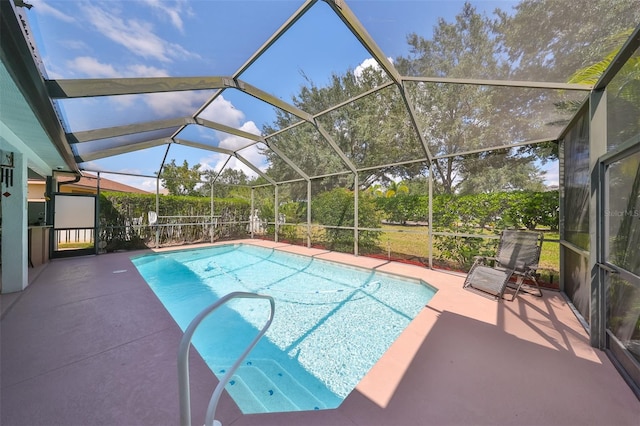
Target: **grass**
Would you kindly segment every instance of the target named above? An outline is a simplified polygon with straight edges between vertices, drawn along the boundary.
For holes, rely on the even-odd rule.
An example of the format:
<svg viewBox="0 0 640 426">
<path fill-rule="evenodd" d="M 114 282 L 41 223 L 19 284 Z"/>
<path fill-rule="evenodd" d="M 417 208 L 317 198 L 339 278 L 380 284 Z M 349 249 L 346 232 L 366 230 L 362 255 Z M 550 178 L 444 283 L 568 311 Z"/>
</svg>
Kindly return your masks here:
<svg viewBox="0 0 640 426">
<path fill-rule="evenodd" d="M 427 237 L 428 227 L 424 226 L 383 225 L 382 228 L 385 232 L 381 239 L 384 247 L 388 247 L 393 252 L 426 257 L 428 253 L 428 241 Z"/>
<path fill-rule="evenodd" d="M 405 258 L 419 258 L 424 263 L 428 257 L 428 226 L 400 225 L 383 225 L 378 246 L 380 254 L 390 254 Z M 545 240 L 542 247 L 538 272 L 540 276 L 540 281 L 546 283 L 557 284 L 559 280 L 559 236 L 558 232 L 543 231 Z M 323 230 L 314 227 L 312 241 L 322 240 Z M 297 228 L 296 233 L 295 243 L 304 244 L 302 228 Z M 434 247 L 433 252 L 434 261 L 441 258 L 438 248 Z M 496 235 L 489 231 L 478 231 L 478 234 Z"/>
<path fill-rule="evenodd" d="M 58 243 L 58 248 L 59 250 L 72 249 L 78 249 L 93 248 L 95 243 L 91 242 L 74 242 L 72 243 Z"/>
<path fill-rule="evenodd" d="M 421 226 L 383 225 L 382 229 L 386 232 L 381 236 L 381 246 L 386 249 L 394 253 L 398 253 L 420 257 L 426 257 L 428 253 L 428 226 Z M 559 254 L 560 250 L 558 241 L 560 235 L 556 232 L 543 231 L 545 240 L 543 243 L 540 259 L 540 263 L 538 271 L 541 275 L 541 281 L 549 283 L 557 283 L 559 279 Z M 439 257 L 438 250 L 434 246 L 434 259 Z M 487 230 L 484 233 L 491 235 Z"/>
</svg>

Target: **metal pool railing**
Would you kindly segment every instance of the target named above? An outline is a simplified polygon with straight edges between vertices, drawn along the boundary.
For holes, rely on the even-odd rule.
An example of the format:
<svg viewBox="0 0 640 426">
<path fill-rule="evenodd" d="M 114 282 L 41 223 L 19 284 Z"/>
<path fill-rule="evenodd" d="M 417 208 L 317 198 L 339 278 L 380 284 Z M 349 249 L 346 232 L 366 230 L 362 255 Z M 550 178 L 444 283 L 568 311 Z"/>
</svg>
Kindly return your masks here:
<svg viewBox="0 0 640 426">
<path fill-rule="evenodd" d="M 215 413 L 219 399 L 224 388 L 245 358 L 254 347 L 270 326 L 274 316 L 275 308 L 275 304 L 274 300 L 271 296 L 245 292 L 233 292 L 224 296 L 208 307 L 203 310 L 194 318 L 185 331 L 180 343 L 178 351 L 178 373 L 180 408 L 180 424 L 183 426 L 191 426 L 190 390 L 189 379 L 189 371 L 188 356 L 192 338 L 196 329 L 205 318 L 216 309 L 232 299 L 237 298 L 253 298 L 268 299 L 270 303 L 270 315 L 268 320 L 259 333 L 227 372 L 220 380 L 213 393 L 208 406 L 205 419 L 205 426 L 222 426 L 221 422 L 215 420 Z"/>
</svg>

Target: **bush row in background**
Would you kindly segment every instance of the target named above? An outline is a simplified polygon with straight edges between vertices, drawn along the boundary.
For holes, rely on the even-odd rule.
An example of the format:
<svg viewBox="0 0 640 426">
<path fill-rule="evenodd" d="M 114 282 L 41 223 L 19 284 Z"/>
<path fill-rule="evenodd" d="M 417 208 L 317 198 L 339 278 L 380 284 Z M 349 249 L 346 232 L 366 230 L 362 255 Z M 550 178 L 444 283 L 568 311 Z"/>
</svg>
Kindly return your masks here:
<svg viewBox="0 0 640 426">
<path fill-rule="evenodd" d="M 434 230 L 453 230 L 479 228 L 483 229 L 526 228 L 531 230 L 541 227 L 548 228 L 552 231 L 557 231 L 559 224 L 559 196 L 558 191 L 537 192 L 521 191 L 463 195 L 459 196 L 451 195 L 437 195 L 433 197 L 433 222 Z M 388 198 L 382 197 L 376 198 L 376 204 L 379 209 L 384 212 L 386 219 L 391 222 L 404 224 L 410 221 L 427 223 L 428 219 L 428 196 L 420 195 L 399 194 Z"/>
<path fill-rule="evenodd" d="M 156 194 L 137 194 L 114 192 L 101 192 L 99 212 L 100 240 L 106 242 L 106 251 L 144 248 L 151 244 L 155 244 L 155 227 L 149 227 L 148 211 L 156 211 Z M 211 226 L 208 218 L 193 219 L 194 216 L 211 216 L 211 202 L 210 198 L 183 196 L 161 195 L 159 199 L 159 209 L 158 216 L 188 216 L 184 218 L 159 218 L 159 224 L 169 226 L 160 226 L 160 244 L 163 245 L 209 241 L 213 235 L 214 240 L 242 235 L 246 227 L 242 224 Z M 220 223 L 248 221 L 250 202 L 243 199 L 214 199 L 214 213 Z M 203 223 L 198 225 L 185 225 L 199 220 Z"/>
<path fill-rule="evenodd" d="M 558 227 L 558 191 L 543 192 L 508 192 L 455 196 L 438 195 L 434 197 L 433 216 L 433 231 L 438 232 L 477 233 L 483 230 L 496 233 L 503 228 L 528 228 L 545 227 L 554 232 Z M 148 226 L 148 211 L 155 211 L 155 194 L 101 193 L 101 239 L 108 242 L 107 250 L 140 248 L 155 242 L 155 230 Z M 208 218 L 202 218 L 202 224 L 187 226 L 181 218 L 169 218 L 170 226 L 161 227 L 160 245 L 207 241 L 213 236 L 214 240 L 246 236 L 246 223 L 250 215 L 250 202 L 243 199 L 214 199 L 214 215 L 219 216 L 220 222 L 245 222 L 240 224 L 210 227 Z M 353 192 L 342 187 L 316 195 L 312 200 L 312 222 L 327 226 L 322 233 L 313 236 L 314 243 L 336 251 L 352 252 L 354 244 L 354 230 L 337 228 L 354 226 L 354 205 Z M 360 192 L 358 228 L 380 228 L 383 218 L 391 222 L 404 223 L 411 221 L 428 223 L 428 197 L 402 194 L 387 198 Z M 470 265 L 475 255 L 493 253 L 498 240 L 442 235 L 434 235 L 434 246 L 444 264 L 464 269 Z M 160 212 L 161 216 L 188 216 L 185 220 L 191 223 L 198 220 L 194 216 L 210 216 L 210 199 L 201 197 L 175 196 L 160 196 Z M 280 226 L 280 238 L 293 242 L 299 238 L 299 228 L 286 224 L 306 222 L 306 203 L 291 201 L 279 205 L 279 213 L 285 217 L 286 225 Z M 363 230 L 358 233 L 360 252 L 364 254 L 379 251 L 380 231 Z M 271 222 L 274 215 L 273 200 L 262 200 L 260 215 Z M 266 231 L 272 235 L 275 228 L 271 224 Z"/>
<path fill-rule="evenodd" d="M 331 250 L 352 253 L 354 246 L 354 229 L 339 229 L 354 227 L 354 199 L 353 192 L 345 188 L 335 188 L 335 189 L 317 194 L 312 200 L 312 222 L 325 226 L 324 231 L 312 235 L 313 244 L 320 245 Z M 307 223 L 307 202 L 288 201 L 280 204 L 278 209 L 279 215 L 282 215 L 285 223 L 279 227 L 279 238 L 284 241 L 295 243 L 300 243 L 307 240 L 300 237 L 300 228 L 290 224 Z M 373 196 L 360 192 L 358 200 L 358 228 L 380 228 L 382 224 L 382 214 L 377 208 Z M 359 249 L 364 252 L 376 246 L 380 235 L 380 231 L 361 230 L 358 234 Z M 260 211 L 261 217 L 266 218 L 272 222 L 274 215 L 273 202 L 264 201 Z M 266 230 L 269 235 L 273 235 L 275 226 L 269 225 Z"/>
<path fill-rule="evenodd" d="M 536 192 L 526 191 L 515 191 L 462 195 L 437 195 L 433 197 L 433 232 L 477 234 L 485 232 L 496 233 L 505 228 L 525 228 L 531 230 L 542 228 L 557 232 L 559 224 L 559 191 Z M 474 256 L 495 254 L 498 240 L 460 236 L 434 235 L 433 247 L 438 252 L 439 262 L 443 266 L 465 270 L 473 263 Z M 409 222 L 428 223 L 428 197 L 399 194 L 394 197 L 376 199 L 377 206 L 383 211 L 388 221 L 403 224 Z"/>
<path fill-rule="evenodd" d="M 433 225 L 435 231 L 451 231 L 477 229 L 527 228 L 531 230 L 541 227 L 557 232 L 559 224 L 559 191 L 533 192 L 519 192 L 501 192 L 465 195 L 461 196 L 449 195 L 437 195 L 433 197 Z M 378 227 L 381 218 L 394 223 L 404 224 L 412 222 L 428 223 L 428 196 L 420 195 L 398 194 L 392 197 L 373 197 L 361 191 L 359 199 L 359 227 Z M 353 192 L 346 189 L 337 189 L 316 195 L 312 200 L 312 222 L 327 225 L 337 225 L 353 217 Z M 306 203 L 290 201 L 279 206 L 279 213 L 285 214 L 287 222 L 297 223 L 306 222 Z M 273 205 L 271 201 L 269 210 L 260 212 L 263 217 L 273 217 Z M 350 224 L 344 226 L 353 226 L 352 218 Z"/>
<path fill-rule="evenodd" d="M 532 230 L 540 227 L 557 232 L 559 221 L 559 208 L 558 191 L 542 192 L 506 192 L 458 196 L 438 195 L 434 197 L 433 216 L 433 228 L 434 232 L 476 234 L 480 233 L 497 234 L 504 228 L 526 228 Z M 428 197 L 400 193 L 392 197 L 376 197 L 360 192 L 359 203 L 359 228 L 380 228 L 382 217 L 390 222 L 405 224 L 409 221 L 428 224 Z M 462 236 L 434 235 L 433 247 L 438 254 L 438 263 L 445 267 L 467 270 L 477 255 L 494 255 L 499 240 Z M 353 193 L 345 189 L 337 189 L 315 196 L 312 201 L 312 222 L 328 226 L 353 226 Z M 353 247 L 353 231 L 327 228 L 321 241 L 316 237 L 314 241 L 330 249 L 350 252 Z M 287 222 L 294 223 L 306 222 L 306 203 L 289 202 L 280 206 L 279 212 L 286 214 Z M 380 251 L 379 243 L 380 233 L 375 231 L 360 231 L 359 236 L 360 253 L 375 253 Z M 281 231 L 284 238 L 294 242 L 297 231 L 292 227 L 290 237 L 283 226 Z"/>
<path fill-rule="evenodd" d="M 344 227 L 354 227 L 354 197 L 352 191 L 342 188 L 338 188 L 333 190 L 321 193 L 312 199 L 312 222 L 327 226 Z M 375 204 L 375 200 L 371 195 L 364 193 L 359 193 L 358 202 L 358 228 L 380 228 L 382 217 Z M 354 244 L 354 231 L 349 229 L 326 228 L 325 233 L 326 240 L 320 243 L 332 250 L 347 252 L 353 252 Z M 380 232 L 363 230 L 358 233 L 358 244 L 360 251 L 364 253 L 374 248 L 378 243 Z"/>
</svg>

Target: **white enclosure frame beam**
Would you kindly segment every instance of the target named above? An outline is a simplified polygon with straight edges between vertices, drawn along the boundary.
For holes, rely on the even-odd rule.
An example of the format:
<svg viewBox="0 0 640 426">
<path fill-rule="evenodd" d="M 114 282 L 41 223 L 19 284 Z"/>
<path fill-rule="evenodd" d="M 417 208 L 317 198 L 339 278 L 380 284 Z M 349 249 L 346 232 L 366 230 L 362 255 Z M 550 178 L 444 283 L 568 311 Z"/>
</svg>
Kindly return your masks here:
<svg viewBox="0 0 640 426">
<path fill-rule="evenodd" d="M 171 143 L 171 139 L 166 138 L 157 139 L 131 144 L 123 145 L 105 149 L 91 153 L 82 154 L 75 157 L 77 162 L 85 162 L 108 157 L 127 153 L 158 146 Z"/>
<path fill-rule="evenodd" d="M 134 134 L 139 133 L 157 130 L 168 129 L 182 126 L 188 124 L 193 124 L 196 122 L 188 117 L 174 119 L 153 121 L 121 126 L 111 127 L 78 132 L 67 133 L 66 135 L 70 144 L 73 144 Z"/>
</svg>

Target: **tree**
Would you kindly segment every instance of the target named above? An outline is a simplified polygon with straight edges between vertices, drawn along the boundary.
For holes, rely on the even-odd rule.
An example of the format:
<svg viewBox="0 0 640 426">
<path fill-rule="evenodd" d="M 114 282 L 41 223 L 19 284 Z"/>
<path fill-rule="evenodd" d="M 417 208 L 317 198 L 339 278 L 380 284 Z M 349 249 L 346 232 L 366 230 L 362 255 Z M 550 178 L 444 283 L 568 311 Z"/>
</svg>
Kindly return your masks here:
<svg viewBox="0 0 640 426">
<path fill-rule="evenodd" d="M 404 181 L 405 185 L 409 188 L 409 194 L 422 196 L 423 195 L 428 195 L 429 191 L 429 181 L 428 176 L 420 175 Z"/>
<path fill-rule="evenodd" d="M 385 196 L 385 192 L 380 184 L 373 184 L 368 188 L 364 191 L 366 192 L 373 197 L 376 198 Z"/>
<path fill-rule="evenodd" d="M 611 46 L 611 50 L 607 52 L 603 57 L 593 63 L 588 65 L 572 74 L 568 82 L 575 83 L 589 84 L 593 85 L 597 82 L 619 52 L 621 47 L 633 33 L 633 28 L 629 28 L 621 32 L 608 37 L 606 45 Z M 640 62 L 640 58 L 636 56 L 631 58 L 625 67 L 624 66 L 619 75 L 619 80 L 624 84 L 619 84 L 614 87 L 614 91 L 619 94 L 629 82 L 637 81 L 636 77 Z M 624 91 L 623 96 L 634 93 L 630 91 Z"/>
<path fill-rule="evenodd" d="M 409 187 L 405 183 L 401 181 L 402 182 L 391 181 L 385 193 L 385 197 L 390 198 L 409 193 Z"/>
<path fill-rule="evenodd" d="M 328 249 L 349 252 L 353 250 L 354 240 L 354 232 L 350 229 L 339 229 L 338 227 L 354 227 L 355 196 L 353 192 L 343 188 L 337 188 L 324 192 L 313 199 L 311 207 L 313 222 L 328 226 L 324 231 Z M 375 198 L 364 191 L 359 193 L 358 200 L 358 223 L 360 228 L 379 228 L 381 224 L 380 212 L 376 209 Z M 359 232 L 358 241 L 359 248 L 363 252 L 373 252 L 378 243 L 380 231 L 363 230 Z"/>
<path fill-rule="evenodd" d="M 356 168 L 365 168 L 427 157 L 412 126 L 399 90 L 394 86 L 376 92 L 318 117 L 317 122 L 344 155 Z M 267 139 L 269 143 L 282 151 L 301 169 L 311 177 L 349 171 L 349 167 L 316 127 L 311 124 L 302 124 Z M 293 100 L 295 106 L 309 112 L 318 112 L 388 81 L 387 77 L 381 69 L 370 66 L 357 76 L 351 69 L 343 75 L 333 74 L 330 85 L 320 88 L 310 81 Z M 404 166 L 387 166 L 379 168 L 372 168 L 359 173 L 359 187 L 365 189 L 376 183 L 385 183 L 390 180 L 388 176 L 406 176 L 417 172 L 421 169 Z M 270 166 L 268 173 L 279 181 L 300 178 L 297 173 L 271 150 L 265 150 L 264 154 L 269 158 Z M 353 188 L 353 175 L 344 174 L 326 177 L 314 184 L 321 192 L 339 186 Z M 269 134 L 297 123 L 299 119 L 281 111 L 276 111 L 277 117 L 273 127 L 267 126 L 262 132 Z"/>
<path fill-rule="evenodd" d="M 498 20 L 497 26 L 503 51 L 511 63 L 516 64 L 510 71 L 511 78 L 522 80 L 565 82 L 570 75 L 602 59 L 612 48 L 611 34 L 616 34 L 635 27 L 640 20 L 640 10 L 637 0 L 597 0 L 568 2 L 555 0 L 522 0 L 514 9 L 515 13 L 511 14 L 497 10 Z"/>
<path fill-rule="evenodd" d="M 620 144 L 636 136 L 640 127 L 640 122 L 637 118 L 640 107 L 640 56 L 634 55 L 627 62 L 612 81 L 607 85 L 607 91 L 610 95 L 608 99 L 608 144 L 612 147 Z M 606 53 L 603 58 L 592 64 L 575 72 L 568 81 L 571 83 L 578 83 L 593 84 L 597 82 L 619 52 L 620 48 L 633 32 L 632 27 L 610 37 L 608 45 L 613 46 L 612 50 Z M 572 109 L 577 111 L 577 106 Z"/>
<path fill-rule="evenodd" d="M 409 87 L 415 109 L 422 112 L 418 118 L 423 135 L 432 154 L 441 158 L 433 163 L 435 192 L 453 194 L 465 180 L 482 172 L 482 168 L 472 168 L 463 158 L 452 154 L 484 149 L 488 150 L 493 146 L 506 144 L 514 140 L 523 140 L 526 118 L 515 114 L 513 108 L 506 108 L 509 93 L 502 88 L 486 86 L 455 84 L 420 83 Z M 499 55 L 500 49 L 494 21 L 476 12 L 474 7 L 467 2 L 452 24 L 441 19 L 433 31 L 433 38 L 428 40 L 417 34 L 410 34 L 407 40 L 412 49 L 409 57 L 396 59 L 401 74 L 466 78 L 471 77 L 493 79 L 508 74 L 508 66 Z M 507 157 L 501 154 L 501 161 L 507 162 L 518 155 L 518 150 L 512 150 Z M 503 167 L 502 172 L 509 174 L 513 169 Z"/>
<path fill-rule="evenodd" d="M 201 194 L 196 190 L 196 186 L 199 184 L 201 179 L 200 164 L 197 164 L 190 168 L 188 163 L 185 159 L 181 166 L 176 165 L 175 159 L 172 159 L 170 163 L 165 165 L 162 171 L 161 178 L 162 185 L 168 190 L 170 195 L 191 195 L 196 196 Z"/>
<path fill-rule="evenodd" d="M 205 196 L 211 196 L 211 187 L 213 183 L 213 196 L 217 198 L 243 198 L 248 199 L 250 196 L 250 189 L 247 187 L 252 183 L 243 171 L 229 168 L 226 168 L 220 173 L 210 170 L 205 173 L 206 181 L 200 188 L 200 193 Z"/>
<path fill-rule="evenodd" d="M 583 75 L 576 79 L 576 70 L 593 72 L 592 64 L 600 62 L 607 54 L 620 48 L 628 36 L 622 35 L 626 30 L 635 28 L 640 19 L 640 11 L 637 0 L 598 0 L 571 3 L 554 0 L 523 0 L 514 9 L 515 13 L 509 14 L 498 11 L 498 27 L 503 53 L 513 65 L 510 70 L 509 78 L 517 80 L 549 81 L 593 84 L 594 80 Z M 566 92 L 543 92 L 553 96 L 546 104 L 552 103 L 556 105 L 556 112 L 564 117 L 551 124 L 563 126 L 568 123 L 573 114 L 584 101 L 584 96 L 572 96 Z M 536 155 L 544 154 L 544 150 L 554 145 L 538 145 L 534 148 L 542 151 Z M 540 105 L 531 112 L 538 113 L 535 109 L 540 110 Z M 552 151 L 552 155 L 557 156 L 556 152 Z"/>
<path fill-rule="evenodd" d="M 418 135 L 408 115 L 402 92 L 394 84 L 317 117 L 316 121 L 329 135 L 349 161 L 359 169 L 358 182 L 362 189 L 400 179 L 408 181 L 426 174 L 426 162 L 380 167 L 423 158 L 427 155 L 420 139 L 424 140 L 430 153 L 437 159 L 433 164 L 433 180 L 436 193 L 452 194 L 476 190 L 487 191 L 491 182 L 498 183 L 493 190 L 514 189 L 530 189 L 539 185 L 542 175 L 539 164 L 557 158 L 557 144 L 552 142 L 504 149 L 511 143 L 556 137 L 572 113 L 557 107 L 566 99 L 575 99 L 575 92 L 552 91 L 548 89 L 469 84 L 449 84 L 405 81 L 402 87 L 417 114 Z M 394 60 L 401 75 L 432 77 L 566 81 L 567 71 L 578 69 L 582 57 L 596 57 L 612 28 L 627 28 L 640 19 L 640 8 L 634 8 L 634 0 L 613 1 L 597 0 L 572 8 L 557 0 L 523 0 L 511 14 L 498 9 L 492 17 L 480 13 L 468 2 L 451 23 L 441 18 L 433 30 L 431 40 L 417 34 L 408 34 L 409 55 Z M 268 138 L 267 143 L 281 150 L 310 177 L 327 176 L 313 184 L 326 190 L 338 186 L 353 188 L 353 174 L 339 174 L 350 169 L 315 125 L 310 123 L 295 126 L 301 119 L 278 110 L 276 122 L 262 130 L 265 135 L 280 129 L 289 129 Z M 318 87 L 310 80 L 293 99 L 293 104 L 305 111 L 316 114 L 389 81 L 382 69 L 371 67 L 357 75 L 349 69 L 344 75 L 334 73 L 328 87 Z M 264 152 L 270 162 L 269 172 L 277 181 L 300 179 L 299 173 L 267 148 Z M 591 46 L 581 40 L 593 40 L 598 46 Z"/>
<path fill-rule="evenodd" d="M 465 177 L 457 187 L 458 194 L 474 194 L 520 190 L 531 191 L 545 191 L 544 174 L 535 164 L 536 157 L 531 151 L 527 154 L 525 150 L 515 149 L 500 149 L 466 156 L 461 162 L 462 173 Z"/>
</svg>

